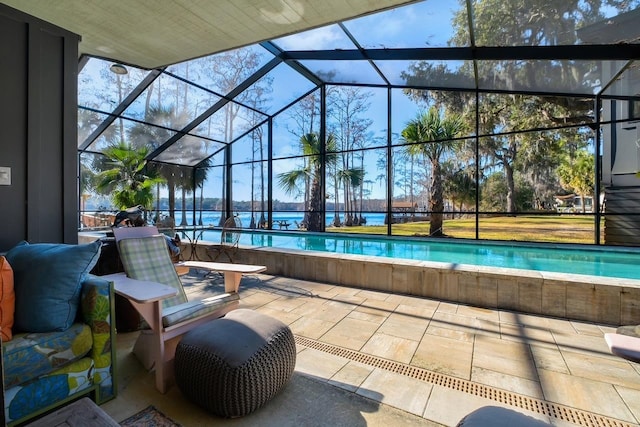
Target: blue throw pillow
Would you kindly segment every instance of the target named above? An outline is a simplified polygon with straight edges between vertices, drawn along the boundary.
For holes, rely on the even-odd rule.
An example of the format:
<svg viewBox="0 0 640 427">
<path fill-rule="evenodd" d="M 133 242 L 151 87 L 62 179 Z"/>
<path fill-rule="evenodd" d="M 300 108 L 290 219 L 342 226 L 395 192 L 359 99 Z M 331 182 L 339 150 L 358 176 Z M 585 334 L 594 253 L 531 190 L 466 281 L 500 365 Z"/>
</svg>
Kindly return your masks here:
<svg viewBox="0 0 640 427">
<path fill-rule="evenodd" d="M 24 332 L 42 332 L 63 331 L 69 328 L 75 320 L 80 299 L 81 284 L 85 277 L 98 261 L 101 245 L 100 240 L 92 243 L 79 245 L 48 243 L 29 244 L 23 241 L 5 255 L 14 272 L 15 305 L 14 330 Z"/>
</svg>

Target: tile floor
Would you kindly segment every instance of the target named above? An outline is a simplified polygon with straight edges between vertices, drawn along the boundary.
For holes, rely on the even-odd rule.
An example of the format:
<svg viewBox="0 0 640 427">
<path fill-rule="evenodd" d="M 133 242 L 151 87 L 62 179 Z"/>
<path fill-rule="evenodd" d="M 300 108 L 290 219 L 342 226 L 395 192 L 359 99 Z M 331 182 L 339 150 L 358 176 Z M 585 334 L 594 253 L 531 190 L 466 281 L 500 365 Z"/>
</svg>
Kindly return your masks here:
<svg viewBox="0 0 640 427">
<path fill-rule="evenodd" d="M 557 426 L 632 426 L 640 423 L 640 365 L 610 355 L 603 338 L 605 332 L 614 331 L 613 327 L 498 310 L 492 310 L 433 300 L 265 275 L 244 277 L 241 286 L 241 307 L 254 309 L 277 318 L 289 325 L 296 337 L 298 348 L 296 374 L 311 376 L 353 394 L 381 403 L 381 407 L 423 420 L 429 425 L 455 426 L 462 417 L 477 408 L 488 405 L 507 407 Z M 121 396 L 127 396 L 126 387 L 150 387 L 153 381 L 150 374 L 143 373 L 143 385 L 134 384 L 136 361 L 125 354 L 136 333 L 119 336 L 119 358 L 124 358 L 120 368 Z M 201 271 L 192 271 L 185 280 L 187 293 L 193 298 L 219 292 L 222 286 L 219 279 L 201 281 Z M 120 398 L 103 406 L 117 421 L 140 408 L 141 403 Z M 206 413 L 191 420 L 176 413 L 175 419 L 185 425 L 208 425 Z M 179 391 L 174 388 L 166 395 L 155 396 L 157 406 L 168 405 Z M 378 425 L 375 420 L 364 425 Z"/>
</svg>

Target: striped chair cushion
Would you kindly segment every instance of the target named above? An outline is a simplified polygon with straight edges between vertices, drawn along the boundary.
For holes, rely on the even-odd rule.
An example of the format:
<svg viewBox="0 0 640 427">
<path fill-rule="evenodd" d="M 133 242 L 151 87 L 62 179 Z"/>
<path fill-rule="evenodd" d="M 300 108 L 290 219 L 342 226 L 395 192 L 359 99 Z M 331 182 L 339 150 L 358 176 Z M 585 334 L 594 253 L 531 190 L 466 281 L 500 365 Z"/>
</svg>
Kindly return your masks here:
<svg viewBox="0 0 640 427">
<path fill-rule="evenodd" d="M 171 307 L 163 310 L 163 314 L 162 321 L 165 328 L 182 322 L 186 320 L 193 319 L 220 309 L 231 302 L 240 300 L 238 293 L 227 293 L 196 301 L 191 301 Z"/>
<path fill-rule="evenodd" d="M 168 252 L 165 237 L 161 235 L 141 238 L 129 238 L 120 240 L 118 245 L 120 257 L 127 276 L 134 279 L 158 282 L 173 287 L 179 291 L 176 296 L 163 300 L 163 310 L 170 307 L 187 302 L 187 298 L 180 280 L 177 274 Z"/>
</svg>

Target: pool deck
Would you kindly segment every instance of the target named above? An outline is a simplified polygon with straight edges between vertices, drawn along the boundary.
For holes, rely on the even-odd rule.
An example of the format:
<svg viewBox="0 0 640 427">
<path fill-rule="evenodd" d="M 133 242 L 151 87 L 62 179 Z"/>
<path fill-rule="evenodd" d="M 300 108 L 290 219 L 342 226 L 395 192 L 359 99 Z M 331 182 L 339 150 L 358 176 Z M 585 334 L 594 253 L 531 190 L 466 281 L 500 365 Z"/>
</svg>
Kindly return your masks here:
<svg viewBox="0 0 640 427">
<path fill-rule="evenodd" d="M 610 355 L 603 337 L 604 333 L 614 331 L 613 327 L 590 322 L 574 321 L 413 296 L 264 274 L 243 277 L 240 290 L 242 308 L 254 309 L 279 319 L 291 327 L 297 343 L 296 373 L 338 388 L 360 398 L 364 397 L 381 406 L 377 411 L 355 411 L 361 425 L 382 425 L 378 418 L 388 408 L 396 408 L 403 417 L 400 425 L 436 425 L 455 426 L 462 417 L 477 408 L 489 405 L 506 407 L 557 426 L 640 426 L 640 365 Z M 151 403 L 184 426 L 207 425 L 274 425 L 270 413 L 283 406 L 289 411 L 306 411 L 305 407 L 289 406 L 277 397 L 272 404 L 246 418 L 224 420 L 210 415 L 191 404 L 173 387 L 167 395 L 159 395 L 153 388 L 152 374 L 119 374 L 121 392 L 117 399 L 104 405 L 103 409 L 118 421 Z M 197 278 L 204 273 L 192 270 L 183 280 L 189 299 L 208 296 L 221 290 L 220 277 L 208 282 Z M 309 414 L 296 414 L 296 418 L 313 417 L 308 425 L 321 425 L 328 407 L 316 408 L 313 402 L 307 402 Z M 294 425 L 289 416 L 278 425 Z"/>
</svg>

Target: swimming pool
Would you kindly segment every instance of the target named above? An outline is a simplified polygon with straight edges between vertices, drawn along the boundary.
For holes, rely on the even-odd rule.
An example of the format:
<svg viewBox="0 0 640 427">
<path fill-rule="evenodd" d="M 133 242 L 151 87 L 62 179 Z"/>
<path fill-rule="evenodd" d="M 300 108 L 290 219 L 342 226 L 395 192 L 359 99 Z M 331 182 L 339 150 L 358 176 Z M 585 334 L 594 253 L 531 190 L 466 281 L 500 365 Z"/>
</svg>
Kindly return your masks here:
<svg viewBox="0 0 640 427">
<path fill-rule="evenodd" d="M 314 233 L 246 232 L 241 233 L 240 245 L 305 250 L 392 258 L 491 267 L 553 272 L 617 278 L 640 279 L 640 248 L 618 248 L 571 245 L 517 244 L 481 241 L 457 241 L 392 237 L 379 238 L 360 235 L 329 235 Z M 220 242 L 219 231 L 204 231 L 201 240 Z"/>
<path fill-rule="evenodd" d="M 514 244 L 500 242 L 421 239 L 416 238 L 244 230 L 240 239 L 240 246 L 233 254 L 233 262 L 267 266 L 266 274 L 312 281 L 320 284 L 324 292 L 334 292 L 332 284 L 386 292 L 392 295 L 410 295 L 486 308 L 519 312 L 614 325 L 637 324 L 640 304 L 640 248 L 619 248 L 570 245 Z M 202 229 L 185 231 L 181 256 L 185 259 L 213 260 L 216 252 L 209 249 L 220 243 L 220 230 Z M 79 241 L 86 242 L 105 237 L 99 233 L 79 233 Z M 358 301 L 355 293 L 347 295 L 348 300 Z M 314 296 L 322 298 L 322 293 L 313 292 Z"/>
</svg>

